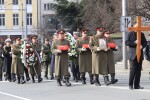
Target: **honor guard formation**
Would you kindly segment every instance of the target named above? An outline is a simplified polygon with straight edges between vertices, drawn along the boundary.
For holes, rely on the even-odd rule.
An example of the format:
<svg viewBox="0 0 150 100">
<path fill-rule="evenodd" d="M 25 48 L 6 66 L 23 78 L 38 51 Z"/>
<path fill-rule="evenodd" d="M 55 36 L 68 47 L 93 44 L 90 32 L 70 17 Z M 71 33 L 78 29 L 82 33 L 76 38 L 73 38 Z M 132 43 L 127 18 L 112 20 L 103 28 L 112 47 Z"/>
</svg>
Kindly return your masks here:
<svg viewBox="0 0 150 100">
<path fill-rule="evenodd" d="M 52 40 L 46 38 L 43 44 L 38 42 L 38 36 L 34 35 L 30 38 L 26 39 L 22 39 L 17 37 L 13 45 L 11 39 L 6 39 L 4 44 L 0 42 L 0 81 L 4 80 L 11 82 L 16 82 L 16 80 L 18 84 L 25 84 L 26 82 L 31 80 L 33 84 L 36 82 L 35 77 L 39 83 L 43 81 L 42 76 L 42 68 L 43 70 L 45 79 L 51 79 L 49 80 L 57 79 L 57 86 L 62 86 L 62 81 L 67 87 L 71 86 L 70 79 L 72 75 L 74 82 L 81 82 L 83 85 L 87 83 L 86 79 L 88 74 L 90 81 L 89 81 L 91 85 L 95 84 L 95 86 L 101 86 L 100 79 L 99 81 L 99 76 L 102 75 L 106 86 L 117 83 L 119 81 L 115 77 L 114 51 L 117 51 L 118 47 L 110 36 L 110 32 L 108 30 L 104 30 L 104 28 L 98 27 L 95 35 L 89 36 L 89 30 L 84 28 L 80 32 L 74 32 L 73 35 L 69 33 L 62 29 L 55 33 Z M 137 62 L 136 56 L 136 52 L 135 47 L 140 42 L 136 40 L 136 32 L 129 32 L 126 42 L 126 45 L 129 46 L 129 59 L 131 68 L 130 69 L 129 88 L 133 90 L 133 85 L 135 89 L 141 89 L 144 87 L 140 87 L 140 80 L 143 57 L 143 54 L 141 57 L 140 62 Z M 142 32 L 141 47 L 141 51 L 148 44 Z"/>
</svg>

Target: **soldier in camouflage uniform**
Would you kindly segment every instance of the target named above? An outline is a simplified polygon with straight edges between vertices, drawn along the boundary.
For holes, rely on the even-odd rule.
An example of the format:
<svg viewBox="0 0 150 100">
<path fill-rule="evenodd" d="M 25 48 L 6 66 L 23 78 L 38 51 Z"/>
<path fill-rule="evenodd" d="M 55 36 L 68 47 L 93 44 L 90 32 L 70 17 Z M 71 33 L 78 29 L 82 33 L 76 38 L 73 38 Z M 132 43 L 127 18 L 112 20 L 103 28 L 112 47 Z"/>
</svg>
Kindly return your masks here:
<svg viewBox="0 0 150 100">
<path fill-rule="evenodd" d="M 42 58 L 44 69 L 45 74 L 44 72 L 45 75 L 43 76 L 47 79 L 48 79 L 48 75 L 47 77 L 48 72 L 48 68 L 50 68 L 51 55 L 51 51 L 50 53 L 51 49 L 49 42 L 49 39 L 45 39 L 45 44 L 43 44 L 42 49 Z M 53 73 L 50 73 L 50 76 L 53 77 Z"/>
</svg>

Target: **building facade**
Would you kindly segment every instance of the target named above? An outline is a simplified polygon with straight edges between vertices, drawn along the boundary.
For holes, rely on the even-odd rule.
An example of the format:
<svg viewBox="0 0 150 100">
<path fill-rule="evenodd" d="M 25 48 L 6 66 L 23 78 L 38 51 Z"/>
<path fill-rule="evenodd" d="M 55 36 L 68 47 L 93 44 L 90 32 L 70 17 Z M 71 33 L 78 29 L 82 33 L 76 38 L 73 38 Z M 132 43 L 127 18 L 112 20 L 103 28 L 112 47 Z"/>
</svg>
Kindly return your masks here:
<svg viewBox="0 0 150 100">
<path fill-rule="evenodd" d="M 24 34 L 26 26 L 27 23 L 27 33 L 28 35 L 35 34 L 37 30 L 38 26 L 38 0 L 0 0 L 0 36 L 7 36 L 7 35 L 11 36 L 20 35 Z M 27 12 L 25 12 L 25 10 L 27 7 Z"/>
</svg>

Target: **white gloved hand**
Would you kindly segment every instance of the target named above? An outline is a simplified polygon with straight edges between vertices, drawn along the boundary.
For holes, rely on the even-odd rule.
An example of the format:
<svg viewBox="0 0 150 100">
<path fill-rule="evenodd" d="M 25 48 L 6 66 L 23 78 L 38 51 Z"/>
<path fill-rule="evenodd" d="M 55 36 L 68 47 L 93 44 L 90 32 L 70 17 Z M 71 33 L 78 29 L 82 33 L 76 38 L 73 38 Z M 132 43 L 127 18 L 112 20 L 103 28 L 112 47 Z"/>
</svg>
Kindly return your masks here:
<svg viewBox="0 0 150 100">
<path fill-rule="evenodd" d="M 82 48 L 81 51 L 87 51 L 87 49 L 86 48 Z"/>
<path fill-rule="evenodd" d="M 57 53 L 62 53 L 62 51 L 61 50 L 57 50 Z"/>
<path fill-rule="evenodd" d="M 115 49 L 117 49 L 118 51 L 118 47 L 117 45 Z"/>
<path fill-rule="evenodd" d="M 100 51 L 100 49 L 101 48 L 97 47 L 97 51 Z"/>
<path fill-rule="evenodd" d="M 10 56 L 12 53 L 13 52 L 9 52 Z"/>
</svg>

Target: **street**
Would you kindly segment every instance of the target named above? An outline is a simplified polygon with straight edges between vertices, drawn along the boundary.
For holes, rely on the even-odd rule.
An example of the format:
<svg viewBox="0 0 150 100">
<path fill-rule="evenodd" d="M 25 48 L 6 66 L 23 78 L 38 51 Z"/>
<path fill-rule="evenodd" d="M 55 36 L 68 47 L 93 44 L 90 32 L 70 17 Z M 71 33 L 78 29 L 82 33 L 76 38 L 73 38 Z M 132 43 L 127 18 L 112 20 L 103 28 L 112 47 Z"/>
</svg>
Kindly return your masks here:
<svg viewBox="0 0 150 100">
<path fill-rule="evenodd" d="M 102 76 L 100 76 L 100 81 L 102 85 L 98 87 L 94 85 L 90 85 L 89 83 L 89 79 L 87 76 L 87 83 L 86 85 L 82 85 L 81 82 L 79 82 L 77 83 L 72 81 L 72 77 L 70 80 L 72 84 L 72 86 L 70 87 L 66 87 L 64 83 L 62 87 L 58 87 L 56 83 L 56 80 L 45 80 L 44 78 L 44 81 L 40 83 L 34 83 L 34 84 L 30 81 L 25 84 L 21 84 L 6 82 L 4 81 L 0 82 L 0 100 L 44 100 L 150 100 L 150 83 L 149 76 L 142 76 L 141 81 L 141 86 L 145 87 L 144 88 L 143 90 L 129 90 L 128 87 L 128 75 L 126 74 L 119 74 L 121 73 L 117 74 L 117 79 L 118 77 L 119 81 L 118 83 L 113 85 L 107 86 L 104 85 Z"/>
</svg>

